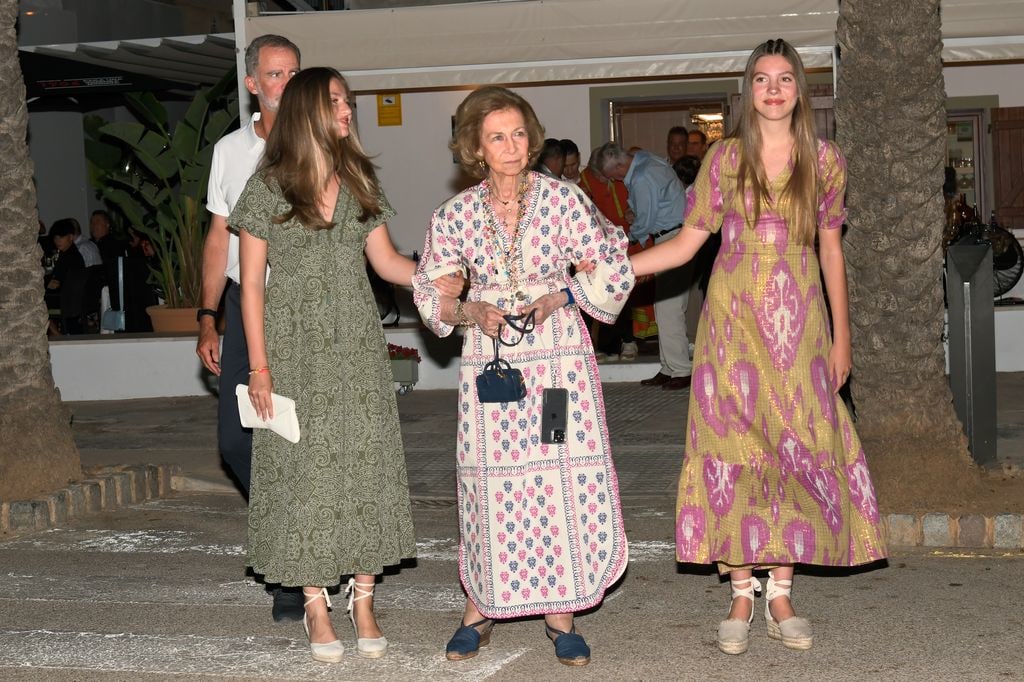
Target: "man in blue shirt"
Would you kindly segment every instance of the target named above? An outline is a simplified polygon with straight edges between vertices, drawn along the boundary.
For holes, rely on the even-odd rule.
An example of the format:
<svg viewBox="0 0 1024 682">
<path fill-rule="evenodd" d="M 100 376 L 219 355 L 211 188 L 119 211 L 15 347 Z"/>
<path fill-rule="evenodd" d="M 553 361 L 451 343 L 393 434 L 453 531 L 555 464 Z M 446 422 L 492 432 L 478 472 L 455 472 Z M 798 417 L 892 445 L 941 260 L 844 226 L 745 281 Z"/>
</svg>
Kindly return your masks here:
<svg viewBox="0 0 1024 682">
<path fill-rule="evenodd" d="M 665 160 L 642 150 L 631 153 L 624 150 L 616 143 L 610 142 L 600 147 L 598 161 L 600 171 L 609 178 L 623 181 L 629 193 L 629 204 L 634 214 L 629 236 L 631 241 L 643 243 L 651 236 L 657 244 L 676 236 L 681 227 L 686 205 L 685 191 L 675 172 Z M 690 387 L 692 366 L 689 357 L 685 314 L 692 267 L 688 264 L 656 276 L 655 316 L 657 321 L 661 369 L 654 377 L 641 381 L 643 385 L 660 386 L 668 391 Z"/>
</svg>

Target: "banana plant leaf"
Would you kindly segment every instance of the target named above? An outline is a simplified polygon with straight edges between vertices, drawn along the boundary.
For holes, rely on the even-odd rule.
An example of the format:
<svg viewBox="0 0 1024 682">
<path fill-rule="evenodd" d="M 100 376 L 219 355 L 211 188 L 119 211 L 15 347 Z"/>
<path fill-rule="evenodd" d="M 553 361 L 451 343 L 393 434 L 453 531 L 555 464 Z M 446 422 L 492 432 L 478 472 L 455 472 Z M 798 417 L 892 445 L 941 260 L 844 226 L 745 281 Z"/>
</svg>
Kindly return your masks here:
<svg viewBox="0 0 1024 682">
<path fill-rule="evenodd" d="M 238 122 L 237 94 L 234 89 L 235 71 L 231 70 L 217 83 L 196 93 L 182 119 L 172 122 L 163 104 L 151 93 L 132 93 L 126 96 L 129 107 L 138 120 L 134 122 L 105 122 L 94 116 L 85 117 L 86 149 L 90 182 L 104 202 L 123 222 L 148 238 L 155 251 L 152 280 L 161 290 L 169 307 L 198 307 L 201 291 L 202 248 L 210 219 L 205 207 L 208 180 L 214 144 Z"/>
</svg>

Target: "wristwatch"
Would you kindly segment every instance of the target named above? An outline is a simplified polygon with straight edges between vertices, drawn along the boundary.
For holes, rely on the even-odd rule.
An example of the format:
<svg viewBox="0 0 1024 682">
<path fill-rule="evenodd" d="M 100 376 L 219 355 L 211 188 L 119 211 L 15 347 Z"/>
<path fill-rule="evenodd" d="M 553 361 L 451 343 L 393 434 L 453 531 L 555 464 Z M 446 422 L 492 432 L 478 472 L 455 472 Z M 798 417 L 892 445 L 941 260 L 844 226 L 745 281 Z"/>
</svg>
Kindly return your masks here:
<svg viewBox="0 0 1024 682">
<path fill-rule="evenodd" d="M 199 322 L 203 316 L 208 316 L 213 317 L 216 322 L 218 315 L 216 310 L 205 308 L 199 308 L 196 315 L 197 322 Z"/>
</svg>

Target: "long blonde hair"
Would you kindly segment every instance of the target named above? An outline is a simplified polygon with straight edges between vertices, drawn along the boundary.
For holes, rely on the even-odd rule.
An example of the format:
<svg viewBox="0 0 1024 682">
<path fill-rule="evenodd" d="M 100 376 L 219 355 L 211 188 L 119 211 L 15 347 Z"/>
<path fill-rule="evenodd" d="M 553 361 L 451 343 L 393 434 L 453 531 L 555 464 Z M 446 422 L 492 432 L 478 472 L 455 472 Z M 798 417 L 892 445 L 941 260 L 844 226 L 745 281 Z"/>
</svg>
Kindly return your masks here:
<svg viewBox="0 0 1024 682">
<path fill-rule="evenodd" d="M 818 142 L 802 60 L 794 48 L 783 39 L 767 40 L 752 51 L 744 71 L 744 88 L 741 97 L 739 121 L 731 136 L 740 141 L 740 158 L 738 172 L 738 189 L 744 198 L 749 188 L 753 201 L 753 223 L 758 221 L 764 209 L 773 208 L 776 212 L 789 218 L 789 232 L 794 242 L 812 245 L 816 234 L 818 191 L 818 170 L 817 166 Z M 761 155 L 763 141 L 752 96 L 754 72 L 757 62 L 762 56 L 781 56 L 789 62 L 797 82 L 798 98 L 791 119 L 791 131 L 794 137 L 793 170 L 783 190 L 775 200 L 771 197 Z"/>
<path fill-rule="evenodd" d="M 268 138 L 261 167 L 265 174 L 265 179 L 277 181 L 291 208 L 284 214 L 273 219 L 280 224 L 295 218 L 309 229 L 330 229 L 335 225 L 321 216 L 319 202 L 334 172 L 338 174 L 342 186 L 350 191 L 363 209 L 358 220 L 363 221 L 380 214 L 380 188 L 373 164 L 362 148 L 354 127 L 354 120 L 347 138 L 339 138 L 336 130 L 329 85 L 337 79 L 349 94 L 347 82 L 337 70 L 327 67 L 315 67 L 301 71 L 292 78 L 285 89 L 275 123 Z"/>
</svg>

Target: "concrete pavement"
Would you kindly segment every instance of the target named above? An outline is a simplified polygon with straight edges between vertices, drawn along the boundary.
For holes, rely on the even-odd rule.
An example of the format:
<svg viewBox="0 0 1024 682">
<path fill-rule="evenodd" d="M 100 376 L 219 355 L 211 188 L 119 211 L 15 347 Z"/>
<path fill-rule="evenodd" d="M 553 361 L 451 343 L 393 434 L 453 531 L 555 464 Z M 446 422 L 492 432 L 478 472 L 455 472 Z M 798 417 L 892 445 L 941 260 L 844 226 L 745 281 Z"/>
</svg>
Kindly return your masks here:
<svg viewBox="0 0 1024 682">
<path fill-rule="evenodd" d="M 1024 597 L 1016 588 L 1024 561 L 1020 550 L 896 549 L 888 564 L 852 571 L 806 573 L 797 577 L 796 606 L 814 622 L 816 642 L 810 652 L 792 652 L 765 637 L 762 600 L 757 600 L 750 652 L 739 657 L 726 657 L 715 648 L 715 627 L 728 606 L 728 587 L 708 568 L 676 565 L 673 557 L 672 518 L 687 394 L 620 384 L 605 387 L 613 442 L 631 547 L 630 570 L 599 608 L 577 619 L 594 650 L 593 664 L 577 671 L 557 664 L 538 618 L 500 624 L 480 657 L 455 665 L 444 660 L 443 647 L 458 621 L 463 599 L 456 578 L 456 533 L 451 462 L 455 429 L 455 392 L 418 390 L 399 398 L 418 536 L 418 560 L 386 575 L 377 592 L 378 613 L 393 647 L 384 659 L 369 661 L 350 655 L 337 666 L 312 662 L 299 623 L 272 623 L 267 594 L 245 572 L 245 504 L 221 468 L 215 450 L 215 408 L 211 398 L 71 404 L 75 433 L 86 467 L 153 465 L 179 466 L 174 494 L 56 524 L 50 529 L 0 539 L 0 680 L 482 680 L 559 679 L 654 680 L 798 679 L 965 680 L 1024 679 L 1020 618 Z M 1000 447 L 1006 466 L 1016 466 L 1012 449 L 1024 442 L 1024 409 L 1008 405 L 1000 417 Z M 332 619 L 350 652 L 355 639 L 340 598 Z M 1000 375 L 1000 397 L 1024 387 L 1024 377 Z"/>
<path fill-rule="evenodd" d="M 759 599 L 748 654 L 726 657 L 715 648 L 715 629 L 728 604 L 728 586 L 708 569 L 676 566 L 669 540 L 671 497 L 625 503 L 632 557 L 628 573 L 600 607 L 576 621 L 593 648 L 593 663 L 577 671 L 557 664 L 538 618 L 498 624 L 490 645 L 475 659 L 455 664 L 443 659 L 443 645 L 460 619 L 462 598 L 456 579 L 455 509 L 450 505 L 418 499 L 413 506 L 419 541 L 419 560 L 385 576 L 377 591 L 377 610 L 392 647 L 385 658 L 372 661 L 349 655 L 338 665 L 312 662 L 299 623 L 273 623 L 268 594 L 244 574 L 245 505 L 237 494 L 185 493 L 77 521 L 59 529 L 25 535 L 0 543 L 0 680 L 29 680 L 457 680 L 590 679 L 603 680 L 812 680 L 973 680 L 1020 679 L 1023 674 L 1019 616 L 1024 598 L 1015 587 L 1024 564 L 1021 554 L 898 551 L 884 568 L 797 576 L 796 605 L 815 623 L 815 647 L 807 652 L 792 652 L 766 637 Z M 350 653 L 355 639 L 340 598 L 332 619 Z"/>
</svg>

